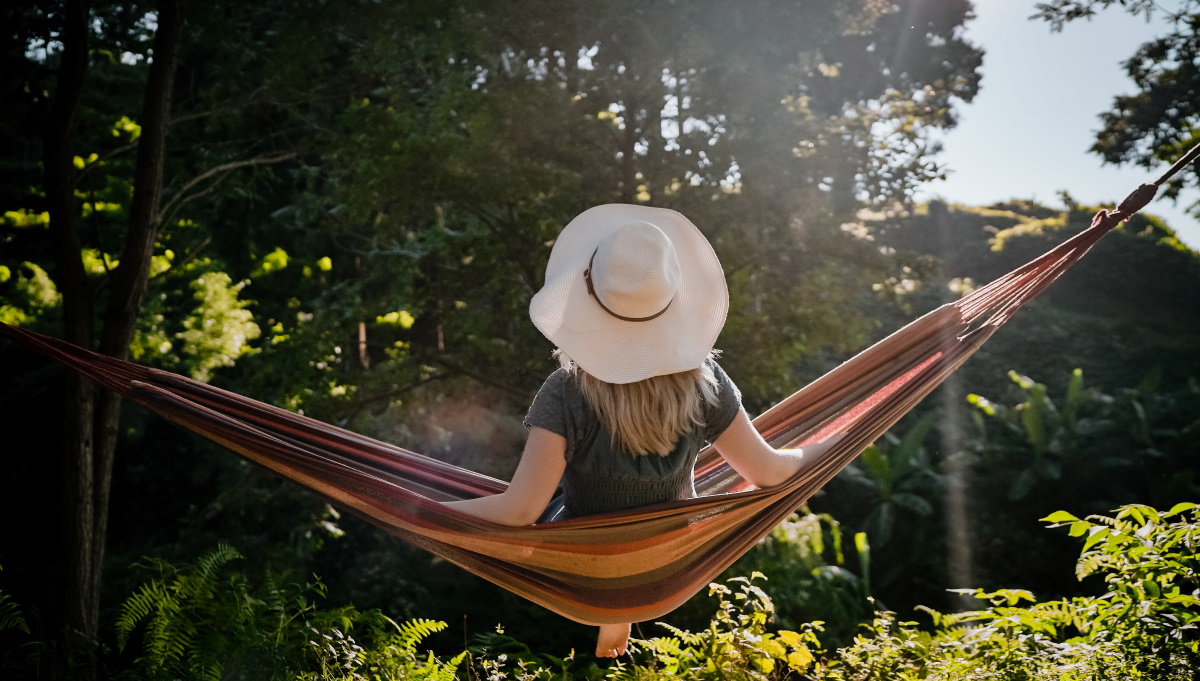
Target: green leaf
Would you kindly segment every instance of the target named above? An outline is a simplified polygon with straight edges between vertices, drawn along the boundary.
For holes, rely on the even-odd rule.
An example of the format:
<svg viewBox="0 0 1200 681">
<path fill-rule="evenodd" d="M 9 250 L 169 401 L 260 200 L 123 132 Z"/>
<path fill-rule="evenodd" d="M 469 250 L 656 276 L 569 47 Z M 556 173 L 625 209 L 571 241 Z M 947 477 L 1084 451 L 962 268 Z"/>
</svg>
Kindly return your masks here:
<svg viewBox="0 0 1200 681">
<path fill-rule="evenodd" d="M 861 459 L 868 472 L 876 481 L 882 489 L 887 489 L 890 485 L 892 468 L 888 457 L 884 455 L 878 446 L 873 445 L 862 452 Z"/>
<path fill-rule="evenodd" d="M 1164 517 L 1175 515 L 1182 512 L 1196 508 L 1197 504 L 1189 502 L 1180 502 L 1175 505 L 1168 511 L 1164 515 Z"/>
<path fill-rule="evenodd" d="M 868 596 L 871 592 L 870 581 L 870 546 L 867 534 L 863 532 L 859 532 L 854 535 L 854 541 L 860 565 L 860 569 L 863 581 L 863 590 Z"/>
<path fill-rule="evenodd" d="M 966 400 L 989 416 L 995 416 L 997 412 L 997 406 L 986 398 L 976 394 L 969 394 Z"/>
<path fill-rule="evenodd" d="M 1078 409 L 1084 399 L 1082 371 L 1079 367 L 1072 371 L 1071 377 L 1069 378 L 1066 396 L 1064 402 L 1063 417 L 1068 428 L 1074 429 Z"/>
<path fill-rule="evenodd" d="M 1063 510 L 1060 510 L 1040 519 L 1042 522 L 1059 523 L 1071 521 L 1077 521 L 1080 519 L 1068 512 Z"/>
<path fill-rule="evenodd" d="M 1014 370 L 1010 370 L 1008 373 L 1009 378 L 1021 388 L 1027 390 L 1033 388 L 1037 383 L 1028 377 L 1018 373 Z"/>
<path fill-rule="evenodd" d="M 931 504 L 923 498 L 917 495 L 910 493 L 896 493 L 893 498 L 896 504 L 905 507 L 921 516 L 927 516 L 933 514 L 933 508 Z"/>
<path fill-rule="evenodd" d="M 916 455 L 920 449 L 935 421 L 936 413 L 930 412 L 921 418 L 913 427 L 908 430 L 898 445 L 893 451 L 893 456 L 900 461 L 906 462 Z"/>
<path fill-rule="evenodd" d="M 1025 429 L 1027 439 L 1038 453 L 1044 452 L 1047 447 L 1047 436 L 1041 409 L 1032 403 L 1023 406 L 1019 411 L 1022 424 Z"/>
<path fill-rule="evenodd" d="M 1085 552 L 1093 546 L 1109 536 L 1110 532 L 1109 528 L 1094 526 L 1091 530 L 1087 539 L 1082 549 Z"/>
</svg>

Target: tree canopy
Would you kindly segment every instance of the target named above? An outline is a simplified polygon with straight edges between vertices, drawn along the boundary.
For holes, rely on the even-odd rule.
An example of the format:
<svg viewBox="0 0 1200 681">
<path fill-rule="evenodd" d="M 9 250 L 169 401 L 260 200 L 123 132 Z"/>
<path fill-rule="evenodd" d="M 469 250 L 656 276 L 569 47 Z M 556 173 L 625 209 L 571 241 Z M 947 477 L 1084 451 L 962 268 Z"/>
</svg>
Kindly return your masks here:
<svg viewBox="0 0 1200 681">
<path fill-rule="evenodd" d="M 1135 93 L 1115 97 L 1111 109 L 1101 114 L 1103 125 L 1091 150 L 1112 164 L 1133 163 L 1149 168 L 1172 164 L 1200 140 L 1200 56 L 1200 4 L 1194 0 L 1183 0 L 1165 5 L 1148 0 L 1054 0 L 1046 3 L 1038 3 L 1035 17 L 1049 22 L 1054 30 L 1060 30 L 1068 22 L 1092 17 L 1098 12 L 1119 4 L 1126 12 L 1149 19 L 1160 13 L 1170 28 L 1165 33 L 1143 44 L 1124 63 L 1124 68 L 1136 87 Z M 1200 172 L 1193 164 L 1192 171 L 1183 174 L 1167 186 L 1166 196 L 1176 196 L 1184 186 L 1200 186 Z M 1192 214 L 1200 216 L 1200 203 L 1189 208 Z"/>
</svg>

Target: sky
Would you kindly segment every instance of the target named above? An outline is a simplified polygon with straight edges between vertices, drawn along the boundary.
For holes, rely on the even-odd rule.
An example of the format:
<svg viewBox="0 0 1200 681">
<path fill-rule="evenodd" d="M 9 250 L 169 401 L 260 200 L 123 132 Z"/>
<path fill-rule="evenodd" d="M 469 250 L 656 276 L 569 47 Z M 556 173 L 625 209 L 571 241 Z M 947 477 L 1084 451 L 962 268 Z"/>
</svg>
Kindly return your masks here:
<svg viewBox="0 0 1200 681">
<path fill-rule="evenodd" d="M 983 205 L 1010 199 L 1034 199 L 1052 206 L 1062 206 L 1057 193 L 1065 189 L 1078 203 L 1118 202 L 1139 185 L 1156 179 L 1168 166 L 1147 169 L 1134 165 L 1104 165 L 1099 156 L 1088 151 L 1101 124 L 1098 114 L 1110 108 L 1114 95 L 1135 93 L 1135 86 L 1120 66 L 1145 40 L 1166 32 L 1166 24 L 1157 14 L 1152 22 L 1115 8 L 1100 12 L 1095 18 L 1069 23 L 1061 33 L 1052 33 L 1047 23 L 1027 19 L 1034 11 L 1035 0 L 975 0 L 976 18 L 967 25 L 966 37 L 985 51 L 980 92 L 971 104 L 959 104 L 959 125 L 941 136 L 945 148 L 941 159 L 952 172 L 947 180 L 932 183 L 917 197 L 922 200 L 937 197 L 960 204 Z M 1143 211 L 1162 216 L 1187 246 L 1200 251 L 1200 222 L 1183 211 L 1200 197 L 1196 189 L 1183 193 L 1177 204 L 1159 197 Z"/>
</svg>

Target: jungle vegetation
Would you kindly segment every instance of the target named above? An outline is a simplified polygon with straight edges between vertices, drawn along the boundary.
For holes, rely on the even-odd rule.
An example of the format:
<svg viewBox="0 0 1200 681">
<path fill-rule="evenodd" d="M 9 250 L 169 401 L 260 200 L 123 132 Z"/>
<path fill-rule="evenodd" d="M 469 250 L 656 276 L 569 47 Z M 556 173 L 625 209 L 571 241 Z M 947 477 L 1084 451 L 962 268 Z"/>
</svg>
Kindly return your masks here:
<svg viewBox="0 0 1200 681">
<path fill-rule="evenodd" d="M 586 207 L 615 201 L 679 209 L 713 241 L 730 281 L 731 315 L 717 346 L 754 414 L 906 322 L 1016 266 L 1082 228 L 1099 207 L 1014 201 L 985 207 L 913 202 L 915 189 L 944 173 L 931 133 L 955 125 L 957 105 L 978 93 L 983 53 L 961 36 L 972 9 L 966 0 L 670 2 L 266 0 L 262 2 L 10 2 L 0 23 L 0 320 L 210 383 L 502 478 L 513 471 L 524 435 L 519 418 L 554 361 L 525 312 L 558 229 Z M 0 508 L 9 520 L 0 556 L 0 662 L 13 678 L 660 678 L 955 678 L 974 670 L 1026 678 L 1172 677 L 1196 661 L 1195 513 L 1185 503 L 1200 500 L 1200 258 L 1152 214 L 1129 221 L 991 341 L 957 376 L 732 569 L 727 578 L 657 627 L 645 623 L 636 655 L 603 669 L 583 653 L 590 633 L 385 536 L 335 508 L 7 343 L 0 344 L 0 429 L 6 469 Z M 1196 141 L 1195 56 L 1200 6 L 1179 2 L 1172 35 L 1143 47 L 1127 64 L 1141 92 L 1113 103 L 1095 147 L 1107 160 L 1156 166 Z M 1036 10 L 1054 25 L 1099 11 L 1156 10 L 1154 3 L 1057 0 Z M 1066 522 L 1074 539 L 1043 528 Z"/>
</svg>

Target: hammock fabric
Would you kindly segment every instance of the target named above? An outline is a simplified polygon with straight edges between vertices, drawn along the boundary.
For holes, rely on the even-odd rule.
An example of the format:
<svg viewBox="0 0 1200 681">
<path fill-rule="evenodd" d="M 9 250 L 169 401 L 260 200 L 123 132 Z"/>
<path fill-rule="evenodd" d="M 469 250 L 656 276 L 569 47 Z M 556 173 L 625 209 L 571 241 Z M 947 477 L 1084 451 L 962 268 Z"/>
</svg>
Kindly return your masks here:
<svg viewBox="0 0 1200 681">
<path fill-rule="evenodd" d="M 798 446 L 844 431 L 848 435 L 787 482 L 773 488 L 755 489 L 739 478 L 711 448 L 701 453 L 696 469 L 697 498 L 620 512 L 520 527 L 506 527 L 447 508 L 436 502 L 501 493 L 506 483 L 173 374 L 110 358 L 21 329 L 0 324 L 1 334 L 76 371 L 173 422 L 309 488 L 394 535 L 566 617 L 591 624 L 649 620 L 668 613 L 704 587 L 798 507 L 952 373 L 1022 305 L 1043 290 L 1087 252 L 1098 239 L 1153 198 L 1157 186 L 1147 184 L 1135 191 L 1114 211 L 1100 211 L 1089 228 L 1031 262 L 960 299 L 928 313 L 797 392 L 754 420 L 755 427 L 776 447 Z"/>
</svg>

